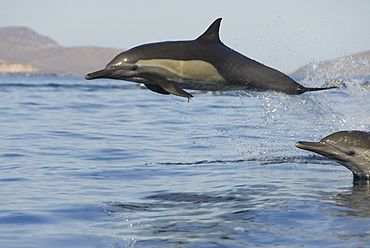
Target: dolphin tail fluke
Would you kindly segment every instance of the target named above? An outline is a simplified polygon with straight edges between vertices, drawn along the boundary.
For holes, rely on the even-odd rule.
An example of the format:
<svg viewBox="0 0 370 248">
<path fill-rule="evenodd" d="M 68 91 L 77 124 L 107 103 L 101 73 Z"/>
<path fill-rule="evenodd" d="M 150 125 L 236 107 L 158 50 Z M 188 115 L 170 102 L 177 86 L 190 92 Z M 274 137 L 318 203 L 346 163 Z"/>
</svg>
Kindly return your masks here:
<svg viewBox="0 0 370 248">
<path fill-rule="evenodd" d="M 328 87 L 324 87 L 314 88 L 309 88 L 303 87 L 305 88 L 301 89 L 301 94 L 305 92 L 316 91 L 318 91 L 325 90 L 338 88 L 338 86 L 332 86 Z"/>
</svg>

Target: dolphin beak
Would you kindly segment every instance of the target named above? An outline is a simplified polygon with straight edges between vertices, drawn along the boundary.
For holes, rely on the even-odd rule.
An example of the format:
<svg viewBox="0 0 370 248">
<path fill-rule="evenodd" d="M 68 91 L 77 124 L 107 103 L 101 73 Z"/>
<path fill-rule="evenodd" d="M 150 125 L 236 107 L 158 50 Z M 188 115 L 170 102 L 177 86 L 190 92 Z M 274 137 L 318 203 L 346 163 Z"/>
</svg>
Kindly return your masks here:
<svg viewBox="0 0 370 248">
<path fill-rule="evenodd" d="M 327 147 L 327 145 L 317 142 L 310 142 L 300 141 L 295 144 L 296 147 L 302 149 L 316 152 L 318 150 L 323 149 Z"/>
<path fill-rule="evenodd" d="M 336 161 L 338 161 L 337 158 L 339 153 L 343 155 L 348 153 L 347 152 L 340 148 L 330 144 L 326 144 L 319 142 L 310 142 L 300 141 L 295 144 L 296 147 L 302 149 L 309 151 L 314 152 L 321 155 Z"/>
<path fill-rule="evenodd" d="M 94 78 L 90 75 L 92 74 L 90 73 L 86 75 L 85 78 L 86 80 L 90 80 Z"/>
<path fill-rule="evenodd" d="M 110 76 L 113 70 L 111 69 L 106 69 L 108 68 L 100 70 L 90 73 L 88 73 L 85 77 L 86 80 L 96 79 L 101 78 L 105 78 L 109 76 L 109 74 Z"/>
<path fill-rule="evenodd" d="M 125 72 L 133 71 L 137 69 L 139 67 L 135 64 L 121 64 L 123 65 L 115 66 L 108 66 L 104 69 L 93 72 L 86 75 L 85 78 L 87 80 L 102 78 L 121 79 L 125 79 Z M 119 74 L 115 73 L 118 71 L 122 72 Z"/>
<path fill-rule="evenodd" d="M 336 147 L 329 144 L 324 144 L 320 142 L 312 142 L 300 141 L 295 144 L 295 146 L 298 148 L 316 153 L 324 156 L 330 158 L 335 154 L 339 152 L 339 151 Z"/>
</svg>

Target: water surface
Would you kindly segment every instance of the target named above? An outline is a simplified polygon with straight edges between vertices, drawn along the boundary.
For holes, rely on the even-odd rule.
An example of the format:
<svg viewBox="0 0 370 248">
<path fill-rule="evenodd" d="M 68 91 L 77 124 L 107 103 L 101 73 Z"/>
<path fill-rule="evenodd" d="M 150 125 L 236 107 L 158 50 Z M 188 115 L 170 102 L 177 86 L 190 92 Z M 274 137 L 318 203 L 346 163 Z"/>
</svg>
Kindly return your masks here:
<svg viewBox="0 0 370 248">
<path fill-rule="evenodd" d="M 368 186 L 353 186 L 351 171 L 336 163 L 314 154 L 295 148 L 294 143 L 301 140 L 315 141 L 335 131 L 353 129 L 370 131 L 369 90 L 359 84 L 367 79 L 353 79 L 348 82 L 349 87 L 336 90 L 309 93 L 299 96 L 288 96 L 276 93 L 256 93 L 234 92 L 222 95 L 198 94 L 189 101 L 180 97 L 159 95 L 130 83 L 104 80 L 89 83 L 82 78 L 66 77 L 0 77 L 0 84 L 0 174 L 0 247 L 272 247 L 370 247 L 370 190 Z"/>
</svg>

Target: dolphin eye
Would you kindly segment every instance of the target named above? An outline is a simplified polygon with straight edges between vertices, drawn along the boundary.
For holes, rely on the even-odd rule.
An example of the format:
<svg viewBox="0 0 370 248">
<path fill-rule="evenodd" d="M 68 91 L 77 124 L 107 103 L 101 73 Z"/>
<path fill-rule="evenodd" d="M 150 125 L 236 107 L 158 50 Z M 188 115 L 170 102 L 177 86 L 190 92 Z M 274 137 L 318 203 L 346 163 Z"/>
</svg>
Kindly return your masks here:
<svg viewBox="0 0 370 248">
<path fill-rule="evenodd" d="M 356 152 L 352 150 L 348 150 L 347 153 L 348 155 L 353 156 L 357 153 Z"/>
</svg>

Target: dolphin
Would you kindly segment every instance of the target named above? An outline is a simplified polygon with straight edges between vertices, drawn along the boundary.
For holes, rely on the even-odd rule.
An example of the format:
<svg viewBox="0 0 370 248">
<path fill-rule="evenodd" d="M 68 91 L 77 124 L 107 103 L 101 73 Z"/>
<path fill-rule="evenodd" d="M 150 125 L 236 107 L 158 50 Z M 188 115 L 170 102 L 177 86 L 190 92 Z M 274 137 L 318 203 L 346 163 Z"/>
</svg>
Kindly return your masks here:
<svg viewBox="0 0 370 248">
<path fill-rule="evenodd" d="M 266 66 L 239 53 L 223 44 L 219 37 L 221 18 L 214 21 L 204 33 L 195 40 L 162 42 L 140 45 L 119 54 L 103 69 L 90 73 L 84 77 L 88 80 L 102 78 L 125 80 L 144 84 L 148 89 L 161 94 L 171 94 L 189 98 L 193 96 L 183 89 L 211 91 L 245 90 L 262 91 L 276 91 L 294 95 L 298 95 L 308 91 L 313 91 L 329 89 L 337 87 L 313 88 L 308 88 L 301 85 L 288 76 L 277 70 Z"/>
<path fill-rule="evenodd" d="M 340 131 L 325 137 L 318 142 L 306 142 L 302 141 L 295 143 L 296 147 L 317 153 L 335 161 L 341 164 L 353 172 L 354 180 L 370 180 L 370 133 L 362 131 Z"/>
</svg>

